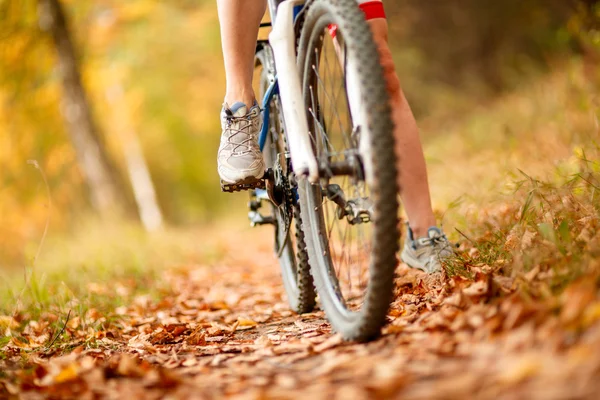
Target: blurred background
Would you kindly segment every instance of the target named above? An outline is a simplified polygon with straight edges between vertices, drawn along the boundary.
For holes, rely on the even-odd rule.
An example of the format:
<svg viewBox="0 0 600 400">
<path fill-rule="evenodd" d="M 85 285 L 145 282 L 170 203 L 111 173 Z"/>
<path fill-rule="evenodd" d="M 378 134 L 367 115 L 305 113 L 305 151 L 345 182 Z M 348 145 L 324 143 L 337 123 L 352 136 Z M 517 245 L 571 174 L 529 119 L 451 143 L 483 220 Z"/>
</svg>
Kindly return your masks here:
<svg viewBox="0 0 600 400">
<path fill-rule="evenodd" d="M 227 216 L 245 223 L 244 195 L 227 195 L 220 192 L 215 159 L 220 133 L 218 114 L 223 97 L 224 79 L 215 1 L 211 0 L 38 0 L 0 0 L 0 269 L 33 263 L 42 238 L 77 237 L 102 242 L 107 236 L 90 234 L 90 227 L 105 221 L 127 221 L 133 232 L 166 229 L 185 229 L 208 225 Z M 530 121 L 545 118 L 573 102 L 584 116 L 595 115 L 597 123 L 600 41 L 600 6 L 593 0 L 443 0 L 434 1 L 404 0 L 385 2 L 390 24 L 390 40 L 404 90 L 420 123 L 430 167 L 436 208 L 446 210 L 470 183 L 443 186 L 451 180 L 437 172 L 444 158 L 458 157 L 447 149 L 464 148 L 464 143 L 479 143 L 488 148 L 518 148 L 521 139 L 510 124 L 516 121 L 537 135 L 533 143 L 545 137 L 544 131 L 533 128 Z M 565 120 L 569 130 L 556 154 L 572 154 L 572 146 L 598 134 L 593 117 Z M 492 117 L 480 117 L 494 107 L 502 108 Z M 440 149 L 440 136 L 455 142 Z M 526 157 L 548 158 L 548 154 L 533 152 Z M 548 100 L 550 108 L 539 104 Z"/>
</svg>

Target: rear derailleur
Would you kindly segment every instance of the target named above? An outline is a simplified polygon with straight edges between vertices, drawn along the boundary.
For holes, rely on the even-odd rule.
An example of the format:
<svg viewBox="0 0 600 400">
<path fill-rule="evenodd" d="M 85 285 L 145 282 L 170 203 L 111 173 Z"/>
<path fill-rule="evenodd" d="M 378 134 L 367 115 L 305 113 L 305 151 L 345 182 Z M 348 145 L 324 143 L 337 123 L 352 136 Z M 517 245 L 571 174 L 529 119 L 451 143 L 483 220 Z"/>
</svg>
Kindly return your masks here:
<svg viewBox="0 0 600 400">
<path fill-rule="evenodd" d="M 337 205 L 337 218 L 341 220 L 345 217 L 351 225 L 371 222 L 373 211 L 373 205 L 370 199 L 366 197 L 359 197 L 354 199 L 346 200 L 345 195 L 341 187 L 336 184 L 329 184 L 324 189 L 324 193 L 326 197 Z"/>
</svg>

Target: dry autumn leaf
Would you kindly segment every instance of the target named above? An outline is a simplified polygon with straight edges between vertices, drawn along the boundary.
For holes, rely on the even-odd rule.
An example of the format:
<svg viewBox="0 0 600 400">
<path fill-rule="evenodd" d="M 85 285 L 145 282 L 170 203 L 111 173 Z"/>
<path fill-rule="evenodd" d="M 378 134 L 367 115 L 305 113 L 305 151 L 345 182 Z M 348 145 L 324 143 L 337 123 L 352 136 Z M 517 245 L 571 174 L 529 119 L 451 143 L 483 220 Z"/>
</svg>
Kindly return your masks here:
<svg viewBox="0 0 600 400">
<path fill-rule="evenodd" d="M 11 316 L 0 316 L 0 330 L 4 331 L 6 329 L 15 329 L 19 327 L 21 325 Z"/>
<path fill-rule="evenodd" d="M 464 289 L 463 289 L 462 293 L 467 296 L 472 297 L 485 295 L 488 290 L 488 282 L 486 281 L 479 281 L 472 284 L 468 287 Z"/>
</svg>

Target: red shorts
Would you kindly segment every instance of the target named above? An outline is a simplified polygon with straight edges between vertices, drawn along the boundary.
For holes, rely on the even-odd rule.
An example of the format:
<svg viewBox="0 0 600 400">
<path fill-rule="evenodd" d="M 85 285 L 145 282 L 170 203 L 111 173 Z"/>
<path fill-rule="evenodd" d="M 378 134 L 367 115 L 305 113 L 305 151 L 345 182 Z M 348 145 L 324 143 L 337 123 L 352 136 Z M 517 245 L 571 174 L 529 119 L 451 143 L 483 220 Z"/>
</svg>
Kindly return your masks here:
<svg viewBox="0 0 600 400">
<path fill-rule="evenodd" d="M 378 18 L 384 18 L 386 17 L 382 1 L 378 0 L 357 0 L 361 9 L 364 13 L 367 20 Z"/>
<path fill-rule="evenodd" d="M 377 18 L 386 18 L 382 0 L 356 0 L 359 6 L 363 12 L 366 20 L 369 20 Z M 329 26 L 329 32 L 332 37 L 335 37 L 337 32 L 337 26 L 333 24 Z"/>
</svg>

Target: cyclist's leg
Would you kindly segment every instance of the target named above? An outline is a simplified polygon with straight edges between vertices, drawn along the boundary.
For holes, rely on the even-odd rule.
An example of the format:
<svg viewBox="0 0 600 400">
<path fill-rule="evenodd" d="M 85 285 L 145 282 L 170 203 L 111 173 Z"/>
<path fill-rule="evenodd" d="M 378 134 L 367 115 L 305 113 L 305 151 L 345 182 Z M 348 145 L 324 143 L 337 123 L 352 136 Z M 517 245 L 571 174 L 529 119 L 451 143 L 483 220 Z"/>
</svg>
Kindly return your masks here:
<svg viewBox="0 0 600 400">
<path fill-rule="evenodd" d="M 399 176 L 399 182 L 403 204 L 406 210 L 411 227 L 416 237 L 426 236 L 428 228 L 436 225 L 435 219 L 432 208 L 425 160 L 416 122 L 409 105 L 401 88 L 400 82 L 395 70 L 391 52 L 388 43 L 388 27 L 386 19 L 380 15 L 376 6 L 373 13 L 369 15 L 368 5 L 362 4 L 361 6 L 365 12 L 376 42 L 380 55 L 391 98 L 392 108 L 392 115 L 395 125 L 396 151 L 399 157 L 398 167 L 401 172 Z M 359 3 L 372 3 L 372 1 L 359 0 Z"/>
<path fill-rule="evenodd" d="M 257 185 L 265 172 L 265 165 L 257 140 L 261 125 L 260 108 L 254 104 L 255 97 L 252 87 L 252 81 L 254 65 L 254 57 L 259 26 L 266 7 L 266 0 L 217 0 L 226 77 L 226 88 L 225 103 L 221 112 L 222 135 L 217 157 L 218 170 L 224 190 L 235 190 L 242 185 Z"/>
<path fill-rule="evenodd" d="M 260 22 L 266 9 L 266 0 L 217 0 L 218 12 L 220 24 L 222 45 L 226 77 L 226 89 L 225 102 L 232 104 L 239 101 L 249 105 L 253 104 L 255 98 L 252 86 L 252 82 L 256 44 Z"/>
</svg>

